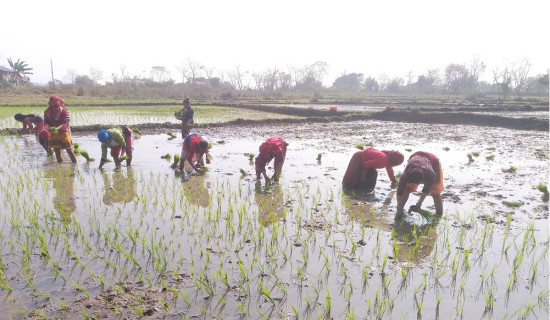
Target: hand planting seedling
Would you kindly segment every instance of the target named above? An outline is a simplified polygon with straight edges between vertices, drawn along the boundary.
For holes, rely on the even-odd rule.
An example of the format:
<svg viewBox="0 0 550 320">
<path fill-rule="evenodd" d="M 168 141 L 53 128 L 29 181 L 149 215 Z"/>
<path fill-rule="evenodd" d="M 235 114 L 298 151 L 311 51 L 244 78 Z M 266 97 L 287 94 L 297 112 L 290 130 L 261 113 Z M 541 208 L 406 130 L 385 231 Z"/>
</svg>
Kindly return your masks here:
<svg viewBox="0 0 550 320">
<path fill-rule="evenodd" d="M 180 155 L 178 154 L 174 154 L 173 160 L 174 158 L 174 160 L 171 166 L 171 168 L 177 168 L 178 165 L 180 161 Z"/>
<path fill-rule="evenodd" d="M 408 211 L 408 214 L 412 213 L 410 212 L 415 212 L 419 213 L 422 218 L 423 218 L 429 223 L 433 222 L 435 217 L 430 211 L 422 209 L 420 206 L 415 205 L 411 205 Z"/>
</svg>

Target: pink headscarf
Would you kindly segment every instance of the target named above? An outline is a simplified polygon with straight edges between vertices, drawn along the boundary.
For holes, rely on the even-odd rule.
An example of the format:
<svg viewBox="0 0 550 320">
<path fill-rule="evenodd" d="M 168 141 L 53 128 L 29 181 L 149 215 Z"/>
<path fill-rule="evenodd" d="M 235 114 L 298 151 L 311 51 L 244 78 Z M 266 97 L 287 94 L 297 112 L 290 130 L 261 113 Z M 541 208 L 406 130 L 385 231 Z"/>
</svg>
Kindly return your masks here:
<svg viewBox="0 0 550 320">
<path fill-rule="evenodd" d="M 401 164 L 404 160 L 404 155 L 398 151 L 391 150 L 386 150 L 382 151 L 388 156 L 388 161 L 391 166 L 396 166 Z"/>
<path fill-rule="evenodd" d="M 53 104 L 59 107 L 60 105 L 61 107 L 61 98 L 57 96 L 51 96 L 49 99 L 49 105 L 51 106 Z"/>
</svg>

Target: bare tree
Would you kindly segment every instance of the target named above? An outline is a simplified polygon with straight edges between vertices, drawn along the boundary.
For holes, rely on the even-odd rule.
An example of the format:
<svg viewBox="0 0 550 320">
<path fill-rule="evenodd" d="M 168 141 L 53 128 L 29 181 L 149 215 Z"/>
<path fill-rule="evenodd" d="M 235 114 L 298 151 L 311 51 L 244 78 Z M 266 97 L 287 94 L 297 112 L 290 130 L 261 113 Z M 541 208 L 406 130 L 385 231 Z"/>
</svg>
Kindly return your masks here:
<svg viewBox="0 0 550 320">
<path fill-rule="evenodd" d="M 465 65 L 455 64 L 454 63 L 448 65 L 445 69 L 444 78 L 444 82 L 445 90 L 448 90 L 454 93 L 455 95 L 458 94 L 470 86 L 470 75 L 468 69 Z"/>
<path fill-rule="evenodd" d="M 121 80 L 122 82 L 126 82 L 128 80 L 129 76 L 128 77 L 127 67 L 123 65 L 121 65 L 120 68 Z"/>
<path fill-rule="evenodd" d="M 260 73 L 254 73 L 256 72 L 252 73 L 252 77 L 254 81 L 255 85 L 255 89 L 258 90 L 258 91 L 263 89 L 263 75 Z"/>
<path fill-rule="evenodd" d="M 91 67 L 90 70 L 90 77 L 92 80 L 94 84 L 94 86 L 98 84 L 98 80 L 99 81 L 103 79 L 103 71 L 97 68 Z"/>
<path fill-rule="evenodd" d="M 390 79 L 388 75 L 384 73 L 378 75 L 378 82 L 379 90 L 381 91 L 385 91 L 388 85 L 389 85 Z"/>
<path fill-rule="evenodd" d="M 182 75 L 182 83 L 185 84 L 187 76 L 189 73 L 189 71 L 186 65 L 184 65 L 176 67 L 177 71 Z"/>
<path fill-rule="evenodd" d="M 75 83 L 75 80 L 77 75 L 77 71 L 73 69 L 70 69 L 67 71 L 67 75 L 70 80 L 70 83 L 73 84 Z"/>
<path fill-rule="evenodd" d="M 201 66 L 198 62 L 191 60 L 188 56 L 187 63 L 187 67 L 188 69 L 190 74 L 191 84 L 194 84 L 194 79 L 199 76 L 198 75 L 199 71 L 205 67 Z"/>
<path fill-rule="evenodd" d="M 213 78 L 212 77 L 212 76 L 214 72 L 215 68 L 213 67 L 208 67 L 210 68 L 205 67 L 203 68 L 207 79 Z"/>
<path fill-rule="evenodd" d="M 244 86 L 245 74 L 244 72 L 240 70 L 240 65 L 235 66 L 235 70 L 229 73 L 229 76 L 231 84 L 239 90 L 243 90 Z"/>
<path fill-rule="evenodd" d="M 493 71 L 493 84 L 497 89 L 498 99 L 500 99 L 502 94 L 502 99 L 506 98 L 509 94 L 511 90 L 512 77 L 512 73 L 509 66 L 506 66 L 502 71 L 497 68 Z"/>
<path fill-rule="evenodd" d="M 482 61 L 480 61 L 479 57 L 476 56 L 472 61 L 470 64 L 468 69 L 470 78 L 470 89 L 473 90 L 477 89 L 479 81 L 480 76 L 483 74 L 486 68 L 486 64 Z"/>
<path fill-rule="evenodd" d="M 514 88 L 518 97 L 521 97 L 522 92 L 525 88 L 527 84 L 528 75 L 531 67 L 529 60 L 524 58 L 517 66 L 512 65 L 511 74 Z"/>
<path fill-rule="evenodd" d="M 164 66 L 153 66 L 150 72 L 150 75 L 153 81 L 160 82 L 165 82 L 167 81 L 169 77 L 169 73 Z"/>
</svg>

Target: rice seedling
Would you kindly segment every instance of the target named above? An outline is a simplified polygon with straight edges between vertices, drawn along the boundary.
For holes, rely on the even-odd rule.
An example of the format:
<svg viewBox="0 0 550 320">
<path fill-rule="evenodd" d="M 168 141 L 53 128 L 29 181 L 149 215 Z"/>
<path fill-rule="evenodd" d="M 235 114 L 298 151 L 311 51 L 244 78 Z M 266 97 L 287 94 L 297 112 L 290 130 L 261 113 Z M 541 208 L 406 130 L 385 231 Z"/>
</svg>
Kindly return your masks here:
<svg viewBox="0 0 550 320">
<path fill-rule="evenodd" d="M 166 159 L 170 160 L 172 157 L 173 156 L 169 153 L 166 154 L 160 157 L 162 159 Z"/>
<path fill-rule="evenodd" d="M 472 152 L 473 157 L 479 157 L 480 153 L 481 152 Z"/>
<path fill-rule="evenodd" d="M 356 148 L 360 150 L 363 150 L 364 148 L 364 144 L 360 143 L 359 143 L 355 145 L 355 149 Z"/>
<path fill-rule="evenodd" d="M 488 160 L 494 160 L 495 156 L 496 155 L 490 155 L 485 158 Z"/>
<path fill-rule="evenodd" d="M 319 161 L 321 161 L 322 155 L 322 153 L 318 153 L 317 156 L 316 160 Z"/>
<path fill-rule="evenodd" d="M 470 153 L 467 154 L 468 160 L 469 162 L 473 162 L 474 161 L 473 157 L 474 156 Z"/>
<path fill-rule="evenodd" d="M 504 201 L 503 203 L 507 206 L 512 207 L 514 208 L 519 207 L 523 205 L 523 203 L 518 201 Z"/>
<path fill-rule="evenodd" d="M 546 195 L 549 193 L 548 190 L 547 185 L 543 183 L 539 183 L 536 187 L 536 189 Z"/>
<path fill-rule="evenodd" d="M 412 152 L 412 148 L 406 148 L 405 151 L 410 152 Z"/>
<path fill-rule="evenodd" d="M 515 173 L 517 170 L 518 169 L 514 166 L 510 166 L 509 168 L 503 169 L 501 170 L 504 172 L 511 173 Z"/>
</svg>

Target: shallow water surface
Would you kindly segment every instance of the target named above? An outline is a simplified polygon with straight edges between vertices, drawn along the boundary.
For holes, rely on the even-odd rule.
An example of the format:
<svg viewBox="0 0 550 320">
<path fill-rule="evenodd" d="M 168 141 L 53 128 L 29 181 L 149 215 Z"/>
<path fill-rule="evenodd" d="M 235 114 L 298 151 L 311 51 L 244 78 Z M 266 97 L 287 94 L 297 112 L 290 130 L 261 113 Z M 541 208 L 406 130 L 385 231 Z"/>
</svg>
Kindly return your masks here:
<svg viewBox="0 0 550 320">
<path fill-rule="evenodd" d="M 40 316 L 70 318 L 86 316 L 136 318 L 143 316 L 159 318 L 291 318 L 487 318 L 545 317 L 548 313 L 548 202 L 535 186 L 548 180 L 548 133 L 462 126 L 424 125 L 372 121 L 341 124 L 286 126 L 203 128 L 195 130 L 212 143 L 211 153 L 214 158 L 206 175 L 177 174 L 171 167 L 172 159 L 160 159 L 167 154 L 179 154 L 182 138 L 170 139 L 168 135 L 145 135 L 136 141 L 132 166 L 115 170 L 112 161 L 99 171 L 100 146 L 95 134 L 74 135 L 73 140 L 96 161 L 57 165 L 53 156 L 47 157 L 32 135 L 2 138 L 2 201 L 0 217 L 0 308 L 13 318 Z M 395 222 L 395 195 L 385 170 L 380 170 L 375 194 L 343 193 L 340 182 L 357 144 L 373 144 L 378 149 L 398 149 L 407 156 L 420 149 L 437 154 L 444 168 L 444 217 L 430 223 L 415 213 Z M 271 135 L 282 135 L 289 144 L 280 182 L 270 186 L 257 182 L 249 153 L 258 153 L 258 146 Z M 434 211 L 430 196 L 424 201 L 424 208 Z M 408 205 L 415 203 L 417 195 L 411 195 Z M 404 164 L 395 168 L 396 175 L 404 169 Z M 477 154 L 470 163 L 467 153 Z M 503 172 L 514 165 L 516 172 Z"/>
</svg>

